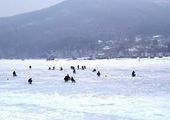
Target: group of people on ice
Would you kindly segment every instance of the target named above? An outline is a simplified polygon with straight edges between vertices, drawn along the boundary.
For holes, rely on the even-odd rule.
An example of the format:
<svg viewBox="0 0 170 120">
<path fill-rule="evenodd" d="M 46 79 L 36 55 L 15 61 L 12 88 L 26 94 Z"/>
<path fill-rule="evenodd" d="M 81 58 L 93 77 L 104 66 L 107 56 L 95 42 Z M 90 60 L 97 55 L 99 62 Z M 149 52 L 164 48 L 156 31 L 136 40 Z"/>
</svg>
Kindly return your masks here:
<svg viewBox="0 0 170 120">
<path fill-rule="evenodd" d="M 73 76 L 69 76 L 69 74 L 67 74 L 64 78 L 64 80 L 66 83 L 70 81 L 73 83 L 76 83 L 76 81 Z M 80 68 L 80 65 L 77 65 L 77 70 L 81 70 L 79 69 L 84 70 L 88 68 L 85 66 L 81 66 Z M 76 74 L 76 67 L 74 66 L 70 66 L 70 67 L 73 72 L 73 74 Z M 98 71 L 95 69 L 93 69 L 92 72 L 98 72 L 96 74 L 99 78 L 101 75 L 100 71 Z M 32 84 L 33 81 L 32 78 L 29 78 L 28 81 L 29 84 Z M 132 72 L 131 76 L 134 77 L 136 77 L 136 75 L 135 71 L 132 71 Z M 17 77 L 16 71 L 13 71 L 13 77 Z M 55 70 L 55 66 L 53 67 L 49 67 L 48 70 Z M 60 71 L 63 71 L 64 70 L 63 67 L 60 67 Z M 29 69 L 32 69 L 32 66 L 29 66 Z"/>
</svg>

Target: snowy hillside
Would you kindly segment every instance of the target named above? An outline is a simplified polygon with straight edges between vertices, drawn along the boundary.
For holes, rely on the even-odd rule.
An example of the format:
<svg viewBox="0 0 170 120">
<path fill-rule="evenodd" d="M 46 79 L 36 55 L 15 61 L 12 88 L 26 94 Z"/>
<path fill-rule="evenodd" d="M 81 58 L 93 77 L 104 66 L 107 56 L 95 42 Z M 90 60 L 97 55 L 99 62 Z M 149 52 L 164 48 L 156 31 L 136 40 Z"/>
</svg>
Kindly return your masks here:
<svg viewBox="0 0 170 120">
<path fill-rule="evenodd" d="M 107 60 L 80 61 L 64 60 L 49 61 L 41 60 L 27 60 L 23 61 L 17 60 L 0 60 L 0 120 L 166 120 L 170 119 L 170 78 L 170 58 L 164 58 L 162 59 L 143 59 L 139 60 L 135 59 Z M 70 68 L 71 65 L 75 66 L 80 65 L 87 65 L 87 70 L 76 70 L 76 74 L 73 74 Z M 64 83 L 63 77 L 68 73 L 76 79 L 76 83 Z M 101 76 L 99 78 L 92 70 L 95 68 L 101 72 Z M 130 73 L 134 70 L 136 71 L 137 77 L 132 78 Z M 29 85 L 26 81 L 31 77 L 33 80 L 33 84 Z M 15 70 L 18 76 L 14 78 L 11 73 Z M 48 67 L 52 67 L 55 66 L 57 70 L 48 70 Z M 64 67 L 64 71 L 59 71 L 60 66 Z M 32 69 L 27 68 L 31 64 Z"/>
</svg>

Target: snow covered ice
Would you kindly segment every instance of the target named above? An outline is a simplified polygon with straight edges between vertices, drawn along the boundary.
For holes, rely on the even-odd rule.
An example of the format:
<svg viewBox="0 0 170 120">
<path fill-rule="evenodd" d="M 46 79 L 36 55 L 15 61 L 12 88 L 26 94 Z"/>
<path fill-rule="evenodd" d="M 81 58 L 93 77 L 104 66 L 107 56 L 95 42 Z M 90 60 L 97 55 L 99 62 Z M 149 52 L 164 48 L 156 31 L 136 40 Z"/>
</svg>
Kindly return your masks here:
<svg viewBox="0 0 170 120">
<path fill-rule="evenodd" d="M 170 120 L 170 58 L 164 58 L 160 59 L 156 59 L 142 59 L 139 61 L 138 59 L 102 60 L 93 60 L 89 61 L 83 60 L 57 60 L 53 61 L 37 60 L 0 60 L 0 120 L 73 120 Z M 77 70 L 75 75 L 70 68 L 71 65 L 75 66 L 80 65 L 87 65 L 87 70 Z M 65 83 L 63 79 L 67 73 L 74 77 L 77 83 Z M 101 72 L 101 78 L 91 71 L 95 68 Z M 131 77 L 131 73 L 134 69 L 136 71 L 137 77 Z M 27 82 L 29 78 L 33 78 L 33 84 L 31 85 Z M 11 73 L 15 70 L 18 76 L 19 77 L 13 77 Z M 48 70 L 48 67 L 52 67 L 55 66 L 57 70 Z M 63 71 L 58 70 L 62 66 L 65 70 Z M 28 69 L 30 64 L 33 69 Z"/>
</svg>

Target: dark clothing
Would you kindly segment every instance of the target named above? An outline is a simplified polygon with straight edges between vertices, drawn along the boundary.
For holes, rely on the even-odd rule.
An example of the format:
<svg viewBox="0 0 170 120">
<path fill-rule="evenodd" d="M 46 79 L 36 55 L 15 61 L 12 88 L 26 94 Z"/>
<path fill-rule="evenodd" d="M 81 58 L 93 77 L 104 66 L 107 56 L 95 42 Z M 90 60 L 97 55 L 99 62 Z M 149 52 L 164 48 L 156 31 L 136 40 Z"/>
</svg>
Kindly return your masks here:
<svg viewBox="0 0 170 120">
<path fill-rule="evenodd" d="M 76 83 L 75 79 L 72 77 L 71 78 L 72 83 Z"/>
<path fill-rule="evenodd" d="M 132 73 L 132 77 L 135 77 L 136 75 L 134 70 Z"/>
<path fill-rule="evenodd" d="M 98 76 L 102 75 L 101 74 L 98 70 L 97 75 Z"/>
<path fill-rule="evenodd" d="M 28 81 L 29 84 L 32 84 L 32 79 L 31 77 Z"/>
<path fill-rule="evenodd" d="M 17 75 L 15 71 L 13 71 L 13 77 L 16 77 Z"/>
<path fill-rule="evenodd" d="M 73 73 L 76 74 L 76 70 L 74 69 L 73 68 Z"/>
<path fill-rule="evenodd" d="M 68 75 L 67 74 L 64 78 L 65 82 L 68 82 L 70 80 L 70 76 Z"/>
<path fill-rule="evenodd" d="M 29 66 L 29 69 L 33 68 L 31 67 L 33 66 Z"/>
<path fill-rule="evenodd" d="M 94 69 L 93 68 L 93 72 L 96 72 L 98 70 Z"/>
</svg>

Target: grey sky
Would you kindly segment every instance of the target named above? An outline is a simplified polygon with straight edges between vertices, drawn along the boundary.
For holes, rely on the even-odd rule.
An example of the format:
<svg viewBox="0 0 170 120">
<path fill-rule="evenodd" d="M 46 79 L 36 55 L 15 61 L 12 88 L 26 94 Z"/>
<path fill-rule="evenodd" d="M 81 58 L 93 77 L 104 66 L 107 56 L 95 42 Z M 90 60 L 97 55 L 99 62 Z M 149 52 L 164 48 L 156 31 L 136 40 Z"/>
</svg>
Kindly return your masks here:
<svg viewBox="0 0 170 120">
<path fill-rule="evenodd" d="M 0 17 L 11 16 L 18 14 L 19 14 L 32 11 L 37 10 L 51 6 L 56 4 L 64 0 L 0 0 Z"/>
</svg>

